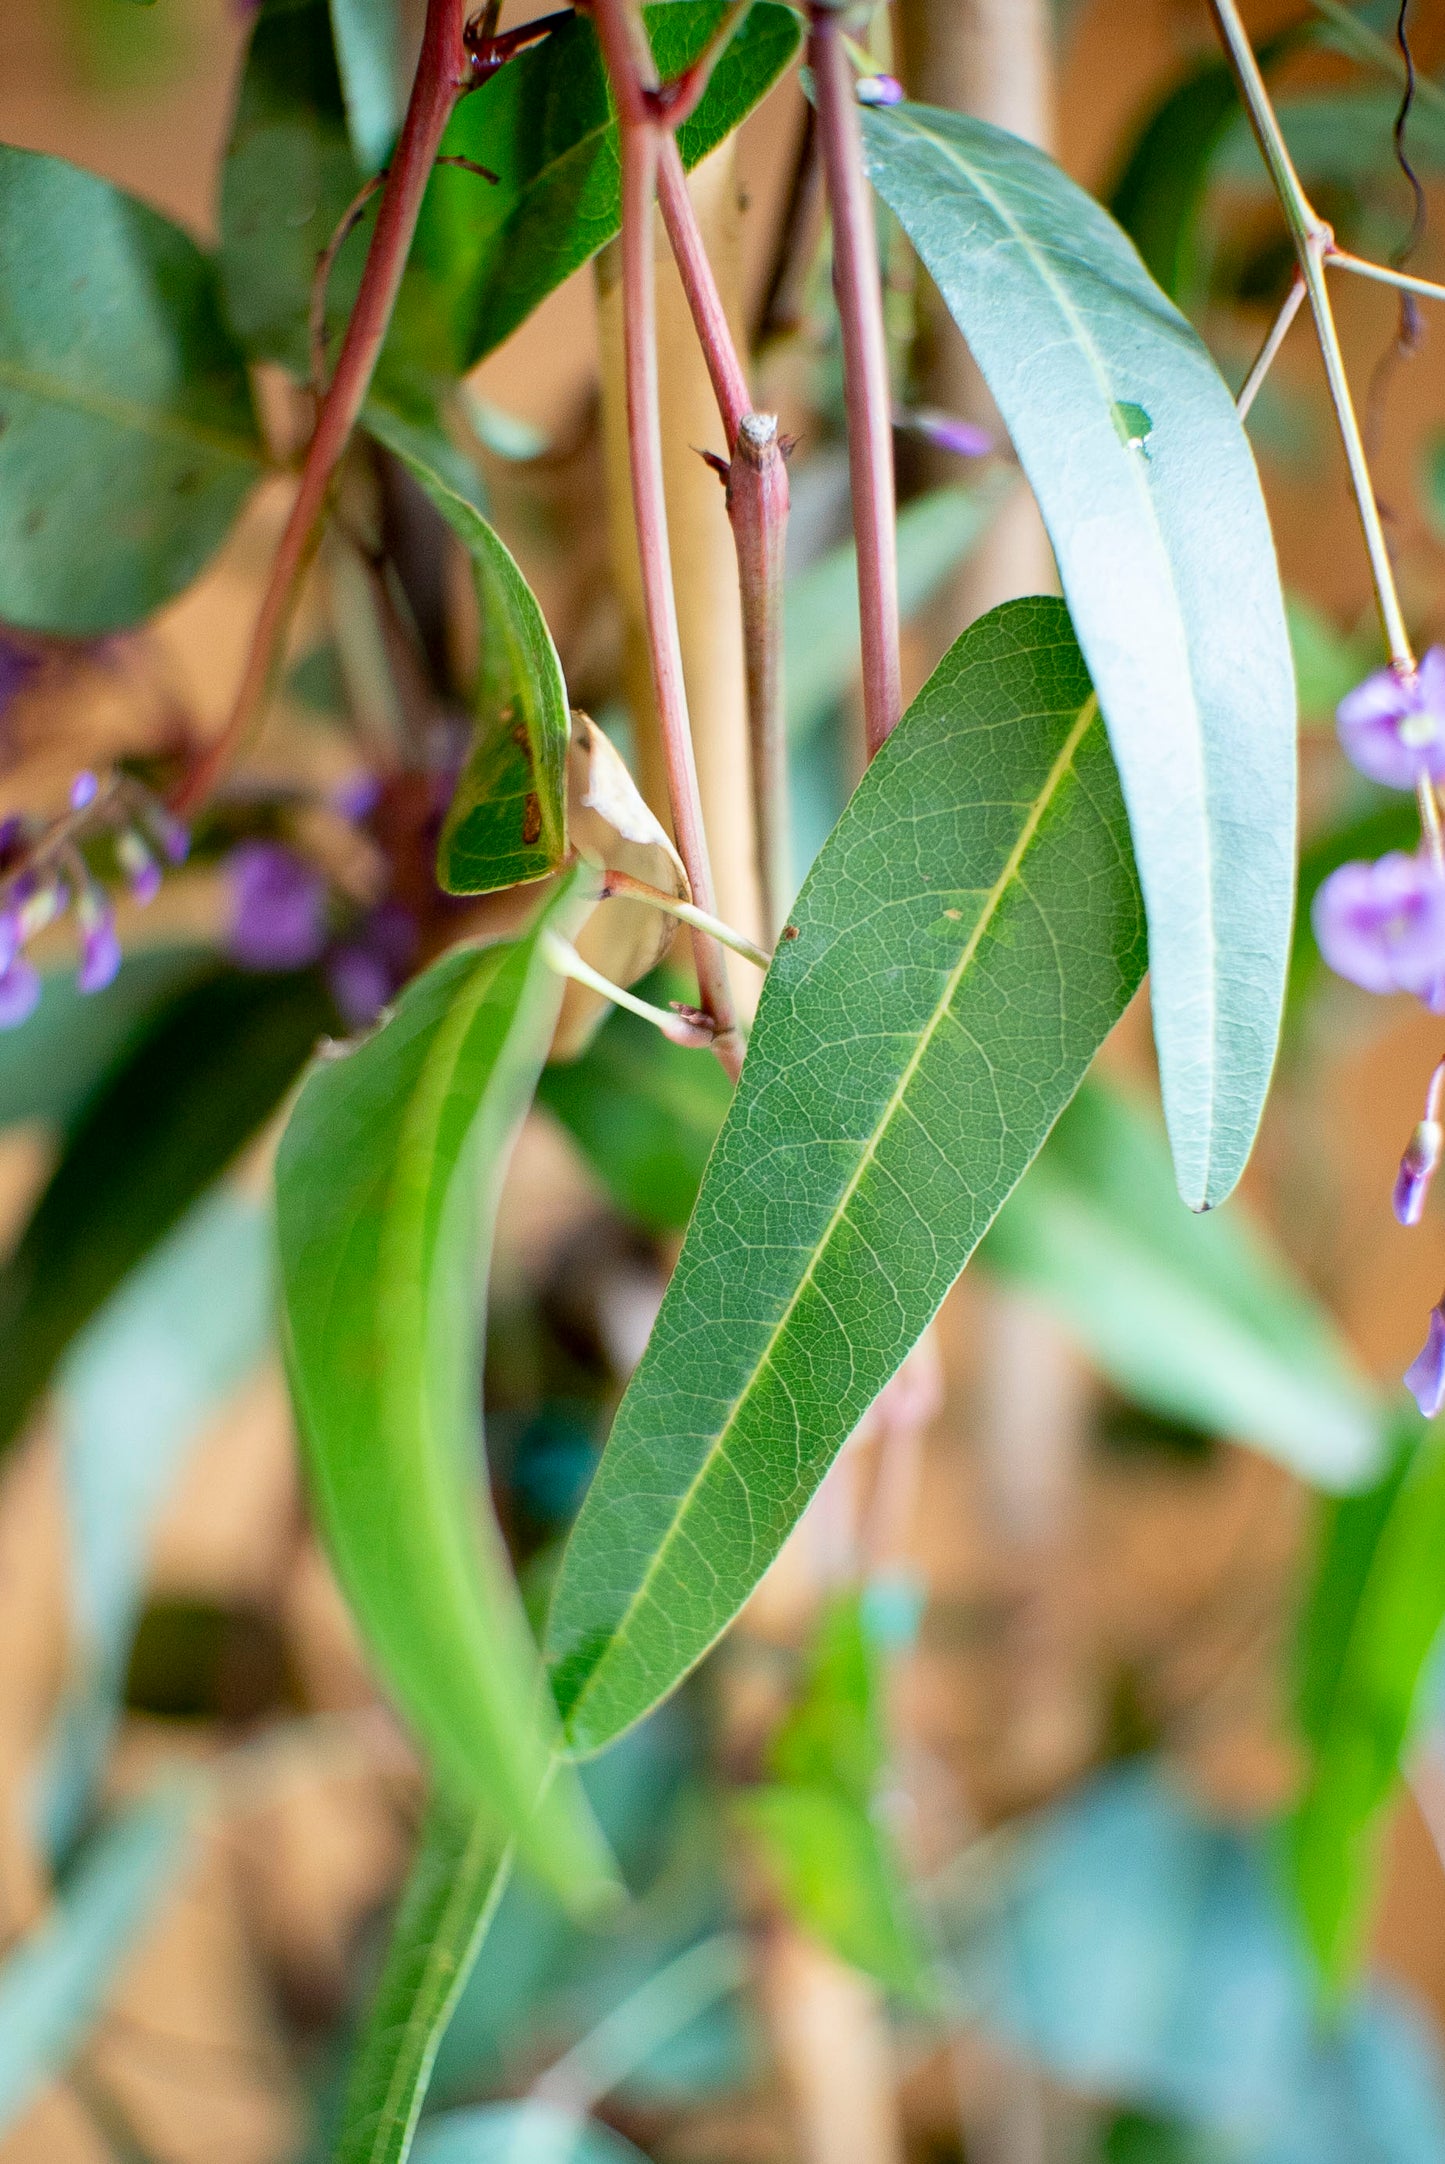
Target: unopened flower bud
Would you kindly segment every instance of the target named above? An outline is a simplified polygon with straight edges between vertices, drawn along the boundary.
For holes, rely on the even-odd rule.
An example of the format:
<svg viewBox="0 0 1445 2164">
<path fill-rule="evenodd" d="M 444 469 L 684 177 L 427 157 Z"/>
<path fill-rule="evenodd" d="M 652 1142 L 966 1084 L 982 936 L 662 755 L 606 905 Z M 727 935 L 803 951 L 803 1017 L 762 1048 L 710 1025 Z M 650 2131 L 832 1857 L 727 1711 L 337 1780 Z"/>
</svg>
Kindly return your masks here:
<svg viewBox="0 0 1445 2164">
<path fill-rule="evenodd" d="M 123 829 L 116 839 L 117 857 L 135 900 L 145 906 L 155 899 L 162 882 L 161 871 L 151 851 L 141 836 L 133 829 Z"/>
<path fill-rule="evenodd" d="M 1405 1374 L 1404 1383 L 1414 1397 L 1421 1413 L 1427 1418 L 1434 1418 L 1445 1401 L 1445 1313 L 1438 1302 L 1430 1314 L 1426 1344 Z"/>
<path fill-rule="evenodd" d="M 20 1026 L 32 1015 L 41 995 L 41 983 L 37 970 L 22 956 L 16 955 L 0 976 L 0 1029 L 12 1029 Z"/>
<path fill-rule="evenodd" d="M 49 926 L 64 911 L 69 899 L 65 883 L 53 874 L 30 884 L 19 900 L 17 915 L 21 945 L 27 942 Z"/>
<path fill-rule="evenodd" d="M 892 107 L 904 101 L 905 91 L 898 79 L 888 74 L 881 73 L 859 78 L 855 86 L 855 96 L 861 105 L 878 107 Z"/>
<path fill-rule="evenodd" d="M 895 414 L 895 425 L 920 437 L 935 448 L 963 458 L 987 457 L 995 448 L 994 439 L 988 430 L 958 415 L 937 408 L 920 407 L 901 410 Z"/>
<path fill-rule="evenodd" d="M 712 1046 L 716 1035 L 715 1025 L 710 1017 L 701 1010 L 678 1002 L 671 1002 L 670 1013 L 660 1024 L 663 1033 L 671 1042 L 688 1049 L 702 1049 Z"/>
<path fill-rule="evenodd" d="M 1418 1124 L 1401 1159 L 1393 1193 L 1394 1214 L 1402 1226 L 1410 1227 L 1419 1223 L 1423 1214 L 1431 1182 L 1439 1165 L 1445 1145 L 1445 1128 L 1438 1119 L 1426 1118 Z"/>
<path fill-rule="evenodd" d="M 97 776 L 90 770 L 81 770 L 73 779 L 70 791 L 70 803 L 73 811 L 78 812 L 85 810 L 95 801 L 99 787 Z"/>
<path fill-rule="evenodd" d="M 81 994 L 93 994 L 107 987 L 119 972 L 122 956 L 115 927 L 114 910 L 104 890 L 90 882 L 81 892 L 77 901 L 77 916 L 81 929 L 81 959 L 76 981 Z"/>
</svg>

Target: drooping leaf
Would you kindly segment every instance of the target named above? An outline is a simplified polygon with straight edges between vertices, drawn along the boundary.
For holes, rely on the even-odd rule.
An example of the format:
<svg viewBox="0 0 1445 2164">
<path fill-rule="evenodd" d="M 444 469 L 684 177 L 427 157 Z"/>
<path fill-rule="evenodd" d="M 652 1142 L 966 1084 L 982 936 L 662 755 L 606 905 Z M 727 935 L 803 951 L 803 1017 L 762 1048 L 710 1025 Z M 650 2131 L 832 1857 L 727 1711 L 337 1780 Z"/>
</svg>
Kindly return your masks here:
<svg viewBox="0 0 1445 2164">
<path fill-rule="evenodd" d="M 69 1532 L 70 1648 L 68 1680 L 38 1785 L 37 1814 L 42 1840 L 52 1860 L 63 1856 L 86 1822 L 120 1706 L 155 1525 L 186 1456 L 213 1411 L 260 1364 L 271 1341 L 273 1313 L 270 1225 L 262 1210 L 239 1194 L 223 1192 L 209 1196 L 125 1282 L 79 1335 L 59 1375 L 61 1457 Z"/>
<path fill-rule="evenodd" d="M 130 1055 L 86 1106 L 12 1256 L 0 1271 L 0 1449 L 12 1442 L 67 1344 L 131 1270 L 229 1164 L 277 1107 L 322 1033 L 335 1024 L 330 999 L 317 976 L 248 977 L 230 970 L 199 985 L 166 1007 Z"/>
<path fill-rule="evenodd" d="M 303 1087 L 277 1155 L 277 1216 L 287 1354 L 314 1506 L 331 1558 L 380 1669 L 433 1758 L 439 1783 L 462 1809 L 490 1819 L 500 1842 L 515 1837 L 526 1860 L 571 1903 L 593 1899 L 606 1875 L 602 1851 L 571 1769 L 559 1765 L 541 1673 L 499 1530 L 483 1490 L 478 1340 L 485 1268 L 504 1166 L 532 1093 L 561 1000 L 561 985 L 537 951 L 541 929 L 576 906 L 566 891 L 519 942 L 451 951 L 410 986 L 385 1026 L 345 1058 L 318 1063 Z"/>
<path fill-rule="evenodd" d="M 1399 92 L 1358 87 L 1293 97 L 1279 102 L 1278 113 L 1290 150 L 1306 188 L 1387 183 L 1393 192 L 1400 179 L 1394 156 L 1392 132 L 1400 101 Z M 1214 179 L 1263 191 L 1269 186 L 1267 173 L 1243 112 L 1236 114 L 1224 134 L 1214 160 Z M 1416 100 L 1409 121 L 1407 144 L 1412 164 L 1427 175 L 1445 170 L 1445 105 L 1422 98 Z"/>
<path fill-rule="evenodd" d="M 855 682 L 860 668 L 857 570 L 854 545 L 845 542 L 789 581 L 785 597 L 785 708 L 790 741 L 797 750 L 807 744 Z M 926 606 L 947 579 L 967 558 L 992 521 L 1007 486 L 992 477 L 971 487 L 940 488 L 905 505 L 899 513 L 897 531 L 900 612 L 905 621 Z"/>
<path fill-rule="evenodd" d="M 98 994 L 79 994 L 70 970 L 49 972 L 43 977 L 41 1001 L 24 1028 L 0 1034 L 0 1128 L 15 1122 L 41 1120 L 67 1130 L 108 1073 L 112 1073 L 148 1029 L 159 1010 L 191 983 L 214 972 L 214 955 L 208 948 L 198 947 L 159 948 L 128 955 L 115 981 Z"/>
<path fill-rule="evenodd" d="M 0 145 L 0 618 L 21 627 L 88 637 L 136 623 L 188 585 L 220 543 L 261 471 L 262 459 L 242 357 L 222 323 L 214 266 L 184 232 L 111 184 L 56 157 Z"/>
<path fill-rule="evenodd" d="M 499 1846 L 495 1825 L 460 1813 L 443 1798 L 433 1797 L 393 1925 L 384 1967 L 351 2070 L 335 2164 L 403 2164 L 410 2153 L 440 2041 L 508 1882 L 511 1849 Z"/>
<path fill-rule="evenodd" d="M 442 144 L 443 155 L 464 157 L 498 174 L 495 186 L 470 172 L 441 166 L 429 186 L 378 380 L 384 397 L 456 378 L 507 336 L 541 300 L 615 234 L 620 219 L 618 145 L 592 25 L 580 16 L 511 61 L 459 105 Z M 223 175 L 221 261 L 229 315 L 248 350 L 307 374 L 307 321 L 316 263 L 363 182 L 348 136 L 346 104 L 333 44 L 328 0 L 265 0 L 254 30 Z M 689 167 L 716 146 L 768 89 L 797 48 L 798 21 L 774 0 L 758 0 L 678 139 Z M 673 0 L 648 12 L 660 68 L 673 74 L 700 50 L 723 13 L 724 0 Z M 339 253 L 329 286 L 328 334 L 335 335 L 354 301 L 374 214 L 368 211 Z"/>
<path fill-rule="evenodd" d="M 568 848 L 566 771 L 571 725 L 566 686 L 553 641 L 535 596 L 501 539 L 475 508 L 452 491 L 401 439 L 393 437 L 389 444 L 462 544 L 471 562 L 481 620 L 482 656 L 474 698 L 475 736 L 443 825 L 438 855 L 438 880 L 448 892 L 479 894 L 543 877 L 560 866 Z"/>
<path fill-rule="evenodd" d="M 1292 671 L 1274 551 L 1254 463 L 1228 390 L 1201 341 L 1153 283 L 1120 228 L 1040 151 L 983 122 L 905 104 L 863 114 L 870 174 L 938 284 L 996 399 L 1039 503 L 1117 759 L 1148 916 L 1152 1005 L 1167 1122 L 1180 1191 L 1194 1208 L 1214 1205 L 1231 1191 L 1252 1146 L 1276 1051 L 1290 938 L 1295 811 L 1295 715 Z"/>
<path fill-rule="evenodd" d="M 330 0 L 333 40 L 342 83 L 349 134 L 357 164 L 368 174 L 383 167 L 399 132 L 402 116 L 397 0 Z"/>
<path fill-rule="evenodd" d="M 738 1816 L 760 1841 L 789 1908 L 802 1927 L 887 1988 L 922 2002 L 930 1996 L 927 1959 L 892 1837 L 879 1816 L 879 1787 L 886 1763 L 881 1665 L 858 1594 L 846 1594 L 829 1605 L 820 1621 L 802 1695 L 779 1729 L 768 1754 L 769 1779 L 738 1798 Z"/>
<path fill-rule="evenodd" d="M 1134 992 L 1143 966 L 1141 917 L 1121 801 L 1092 691 L 1062 605 L 1047 600 L 1013 603 L 980 620 L 953 648 L 869 770 L 807 880 L 765 984 L 743 1076 L 647 1352 L 620 1407 L 607 1450 L 564 1557 L 547 1634 L 556 1690 L 573 1744 L 596 1749 L 642 1714 L 711 1646 L 763 1574 L 852 1428 L 913 1345 Z"/>
<path fill-rule="evenodd" d="M 671 1044 L 651 1025 L 618 1009 L 578 1060 L 545 1068 L 537 1100 L 563 1124 L 622 1211 L 648 1230 L 681 1230 L 690 1218 L 707 1160 L 731 1099 L 731 1087 L 717 1061 Z M 674 989 L 665 981 L 659 985 L 643 984 L 643 995 L 666 1004 Z"/>
<path fill-rule="evenodd" d="M 1215 1434 L 1250 1441 L 1322 1487 L 1352 1487 L 1372 1478 L 1383 1446 L 1383 1407 L 1346 1352 L 1329 1320 L 1237 1207 L 1201 1220 L 1179 1211 L 1162 1134 L 1141 1106 L 1097 1081 L 1088 1083 L 1061 1118 L 1038 1160 L 986 1237 L 978 1261 L 1048 1303 L 1114 1384 L 1147 1410 Z"/>
<path fill-rule="evenodd" d="M 1358 1964 L 1379 1862 L 1379 1842 L 1384 1810 L 1400 1781 L 1426 1667 L 1445 1621 L 1445 1448 L 1437 1428 L 1424 1429 L 1413 1415 L 1399 1423 L 1392 1463 L 1375 1489 L 1329 1503 L 1321 1511 L 1315 1575 L 1301 1630 L 1298 1708 L 1310 1758 L 1310 1772 L 1291 1827 L 1291 1858 L 1296 1898 L 1328 1992 L 1337 1996 Z"/>
<path fill-rule="evenodd" d="M 174 1784 L 130 1807 L 93 1838 L 65 1880 L 54 1908 L 32 1932 L 11 1948 L 0 1968 L 0 2135 L 9 2131 L 35 2096 L 64 2070 L 84 2040 L 118 1970 L 186 1862 L 199 1795 L 194 1784 Z"/>
</svg>

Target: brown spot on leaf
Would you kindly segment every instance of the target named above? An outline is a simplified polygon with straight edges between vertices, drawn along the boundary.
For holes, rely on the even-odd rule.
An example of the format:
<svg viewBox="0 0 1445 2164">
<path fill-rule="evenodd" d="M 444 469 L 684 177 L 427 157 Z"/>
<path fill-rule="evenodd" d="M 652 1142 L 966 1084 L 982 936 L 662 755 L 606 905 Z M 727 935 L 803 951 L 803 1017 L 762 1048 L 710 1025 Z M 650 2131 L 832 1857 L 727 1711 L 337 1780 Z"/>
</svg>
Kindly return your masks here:
<svg viewBox="0 0 1445 2164">
<path fill-rule="evenodd" d="M 525 802 L 522 837 L 525 845 L 532 845 L 539 839 L 542 827 L 542 815 L 540 801 L 536 792 L 528 792 Z"/>
</svg>

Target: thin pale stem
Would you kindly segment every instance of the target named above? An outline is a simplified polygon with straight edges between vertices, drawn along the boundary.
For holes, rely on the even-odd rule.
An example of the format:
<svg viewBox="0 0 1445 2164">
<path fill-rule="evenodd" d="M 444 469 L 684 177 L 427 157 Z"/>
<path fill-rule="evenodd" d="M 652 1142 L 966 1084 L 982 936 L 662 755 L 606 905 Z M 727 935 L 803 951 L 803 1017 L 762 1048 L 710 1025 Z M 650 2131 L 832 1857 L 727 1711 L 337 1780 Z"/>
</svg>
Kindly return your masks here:
<svg viewBox="0 0 1445 2164">
<path fill-rule="evenodd" d="M 547 965 L 560 977 L 574 981 L 657 1028 L 668 1040 L 689 1048 L 707 1048 L 715 1043 L 710 1020 L 692 1021 L 687 1013 L 662 1010 L 597 971 L 569 943 L 554 932 L 543 931 L 540 948 Z"/>
<path fill-rule="evenodd" d="M 1366 279 L 1437 301 L 1445 301 L 1445 285 L 1409 274 L 1392 266 L 1380 264 L 1333 246 L 1327 251 L 1325 259 L 1327 266 L 1336 267 Z"/>
<path fill-rule="evenodd" d="M 852 70 L 837 12 L 815 4 L 811 12 L 810 52 L 833 233 L 834 277 L 842 332 L 852 501 L 859 583 L 865 725 L 870 756 L 878 750 L 898 721 L 902 706 L 893 441 L 881 280 L 873 208 L 864 170 L 861 131 Z"/>
<path fill-rule="evenodd" d="M 226 728 L 186 775 L 173 799 L 173 809 L 183 816 L 193 813 L 249 738 L 260 717 L 296 603 L 302 577 L 313 555 L 329 488 L 368 391 L 391 318 L 424 193 L 446 124 L 457 102 L 473 78 L 463 38 L 467 0 L 428 0 L 423 42 L 400 141 L 387 176 L 359 292 L 306 457 L 297 494 L 277 551 L 254 630 L 242 680 Z"/>
<path fill-rule="evenodd" d="M 1284 302 L 1249 372 L 1236 400 L 1237 411 L 1242 422 L 1248 415 L 1257 395 L 1306 297 L 1306 286 L 1303 277 L 1297 272 Z"/>
<path fill-rule="evenodd" d="M 634 43 L 637 25 L 625 0 L 596 0 L 595 19 L 619 114 L 622 172 L 622 290 L 629 461 L 653 685 L 677 843 L 697 907 L 713 916 L 716 912 L 684 680 L 668 538 L 657 369 L 655 269 L 652 230 L 659 152 L 658 130 L 637 72 Z M 693 951 L 703 1005 L 715 1025 L 718 1057 L 734 1080 L 741 1069 L 742 1048 L 722 947 L 706 933 L 693 929 Z"/>
<path fill-rule="evenodd" d="M 1312 311 L 1372 571 L 1382 623 L 1393 664 L 1403 673 L 1414 673 L 1415 659 L 1405 622 L 1332 309 L 1324 267 L 1333 247 L 1333 231 L 1312 207 L 1295 168 L 1235 0 L 1209 0 L 1218 30 L 1293 240 Z"/>
<path fill-rule="evenodd" d="M 624 897 L 645 902 L 690 927 L 703 931 L 764 971 L 770 966 L 770 956 L 744 934 L 717 917 L 661 889 L 622 871 L 609 868 L 603 876 L 602 895 L 603 899 Z"/>
<path fill-rule="evenodd" d="M 746 668 L 754 822 L 764 926 L 767 937 L 775 941 L 790 894 L 788 788 L 783 679 L 783 585 L 789 488 L 784 452 L 775 417 L 752 411 L 748 384 L 711 266 L 703 246 L 676 143 L 669 135 L 660 148 L 659 189 L 664 222 L 718 404 L 730 455 L 725 472 L 728 511 L 737 555 Z"/>
</svg>

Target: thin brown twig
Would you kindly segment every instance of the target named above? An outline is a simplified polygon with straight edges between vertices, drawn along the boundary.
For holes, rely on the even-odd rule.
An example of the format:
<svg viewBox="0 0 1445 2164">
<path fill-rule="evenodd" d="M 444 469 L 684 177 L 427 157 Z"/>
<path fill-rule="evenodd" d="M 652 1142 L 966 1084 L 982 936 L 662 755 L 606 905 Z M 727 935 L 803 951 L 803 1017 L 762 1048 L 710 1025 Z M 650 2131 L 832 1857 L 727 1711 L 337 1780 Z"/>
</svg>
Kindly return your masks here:
<svg viewBox="0 0 1445 2164">
<path fill-rule="evenodd" d="M 275 558 L 254 629 L 243 676 L 226 727 L 186 774 L 172 798 L 172 809 L 182 817 L 194 813 L 252 733 L 263 708 L 305 571 L 312 558 L 328 491 L 368 391 L 391 318 L 424 194 L 445 126 L 459 98 L 476 79 L 465 41 L 466 0 L 428 0 L 421 52 L 398 147 L 387 176 L 358 295 L 306 457 L 299 486 Z"/>
</svg>

